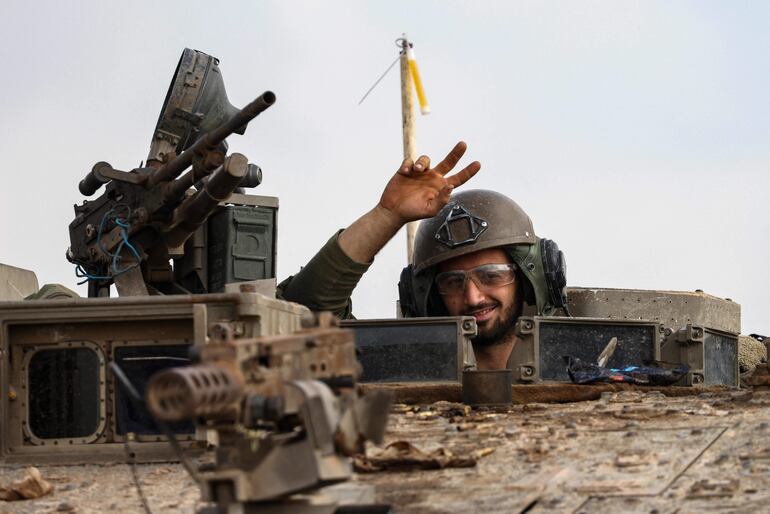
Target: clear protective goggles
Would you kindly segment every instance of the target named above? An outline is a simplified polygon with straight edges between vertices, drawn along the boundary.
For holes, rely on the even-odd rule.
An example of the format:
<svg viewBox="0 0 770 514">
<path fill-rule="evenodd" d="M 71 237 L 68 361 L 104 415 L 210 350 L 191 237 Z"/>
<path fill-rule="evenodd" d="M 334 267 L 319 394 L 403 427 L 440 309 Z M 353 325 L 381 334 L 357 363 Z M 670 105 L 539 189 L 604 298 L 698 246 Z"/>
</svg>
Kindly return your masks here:
<svg viewBox="0 0 770 514">
<path fill-rule="evenodd" d="M 478 289 L 482 292 L 497 288 L 513 283 L 516 277 L 515 273 L 518 268 L 515 264 L 510 263 L 508 264 L 485 264 L 466 271 L 464 270 L 454 270 L 440 273 L 436 276 L 435 281 L 438 291 L 442 295 L 454 295 L 463 294 L 468 280 L 472 280 Z"/>
</svg>

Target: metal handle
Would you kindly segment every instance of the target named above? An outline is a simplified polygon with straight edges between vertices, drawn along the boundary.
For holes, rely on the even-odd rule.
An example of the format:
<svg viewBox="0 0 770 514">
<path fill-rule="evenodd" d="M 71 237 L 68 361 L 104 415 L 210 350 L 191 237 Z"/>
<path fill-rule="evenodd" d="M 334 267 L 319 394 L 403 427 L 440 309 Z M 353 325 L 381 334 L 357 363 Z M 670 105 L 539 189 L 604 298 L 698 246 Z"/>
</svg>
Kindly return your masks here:
<svg viewBox="0 0 770 514">
<path fill-rule="evenodd" d="M 105 177 L 101 174 L 100 169 L 108 168 L 112 168 L 110 164 L 101 160 L 95 164 L 92 169 L 80 182 L 78 187 L 81 194 L 85 196 L 91 196 L 104 184 L 110 181 L 110 179 Z"/>
</svg>

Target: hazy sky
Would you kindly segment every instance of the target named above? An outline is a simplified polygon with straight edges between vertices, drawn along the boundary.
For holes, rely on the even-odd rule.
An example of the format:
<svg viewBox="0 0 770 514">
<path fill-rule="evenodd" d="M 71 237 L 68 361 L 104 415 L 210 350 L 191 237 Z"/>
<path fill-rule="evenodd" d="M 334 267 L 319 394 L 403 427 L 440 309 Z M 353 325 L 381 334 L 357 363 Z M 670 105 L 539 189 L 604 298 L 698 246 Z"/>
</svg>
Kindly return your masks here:
<svg viewBox="0 0 770 514">
<path fill-rule="evenodd" d="M 691 1 L 429 2 L 425 1 L 61 2 L 4 1 L 0 26 L 0 50 L 5 71 L 0 86 L 0 154 L 4 160 L 0 236 L 0 262 L 36 270 L 40 283 L 59 282 L 75 288 L 74 267 L 64 259 L 73 204 L 83 201 L 76 184 L 97 160 L 105 160 L 122 170 L 137 166 L 146 156 L 152 131 L 175 65 L 184 47 L 196 48 L 218 57 L 231 102 L 241 107 L 268 88 L 277 94 L 277 104 L 253 122 L 244 136 L 230 137 L 231 150 L 243 153 L 263 168 L 265 182 L 253 193 L 280 197 L 278 256 L 279 279 L 298 270 L 334 232 L 374 206 L 384 185 L 401 161 L 400 100 L 397 67 L 359 108 L 357 101 L 398 53 L 393 41 L 404 31 L 412 37 L 433 114 L 417 119 L 418 151 L 438 159 L 461 138 L 469 143 L 468 159 L 482 161 L 482 170 L 469 186 L 501 190 L 516 200 L 532 217 L 538 235 L 556 240 L 567 256 L 569 285 L 704 291 L 742 304 L 744 332 L 770 333 L 770 210 L 770 1 Z M 396 283 L 405 259 L 404 235 L 400 234 L 381 253 L 353 297 L 357 317 L 389 317 L 395 313 Z"/>
</svg>

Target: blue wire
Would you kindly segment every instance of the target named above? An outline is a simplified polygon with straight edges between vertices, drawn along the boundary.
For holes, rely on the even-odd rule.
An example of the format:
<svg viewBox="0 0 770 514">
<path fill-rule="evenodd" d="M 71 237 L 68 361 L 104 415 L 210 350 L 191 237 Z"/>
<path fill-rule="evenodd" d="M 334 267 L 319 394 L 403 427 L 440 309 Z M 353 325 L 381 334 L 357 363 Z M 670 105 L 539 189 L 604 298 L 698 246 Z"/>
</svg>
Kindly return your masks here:
<svg viewBox="0 0 770 514">
<path fill-rule="evenodd" d="M 78 283 L 78 285 L 85 283 L 92 280 L 108 280 L 114 278 L 114 276 L 124 273 L 138 266 L 141 261 L 141 257 L 139 252 L 135 246 L 129 241 L 128 232 L 130 229 L 130 223 L 117 216 L 117 207 L 124 207 L 127 211 L 127 215 L 130 216 L 131 208 L 124 204 L 120 204 L 105 213 L 100 221 L 99 228 L 97 232 L 97 244 L 102 251 L 107 255 L 112 257 L 112 276 L 93 275 L 87 272 L 81 265 L 77 265 L 75 271 L 76 277 L 86 279 Z M 102 243 L 102 239 L 106 223 L 110 218 L 114 219 L 115 223 L 120 229 L 121 240 L 114 253 L 107 250 Z M 121 259 L 120 254 L 126 246 L 136 259 L 136 263 L 123 269 L 119 269 L 118 262 Z"/>
<path fill-rule="evenodd" d="M 138 251 L 136 249 L 129 241 L 127 228 L 128 230 L 130 228 L 130 224 L 119 218 L 115 218 L 116 225 L 120 227 L 121 241 L 113 255 L 112 265 L 113 271 L 113 275 L 117 275 L 125 272 L 139 265 L 141 258 Z M 125 246 L 127 246 L 137 260 L 137 263 L 121 270 L 118 267 L 118 260 L 121 258 L 120 253 Z"/>
<path fill-rule="evenodd" d="M 119 219 L 116 212 L 119 207 L 123 207 L 127 212 L 127 217 L 131 215 L 131 210 L 129 206 L 125 204 L 118 204 L 113 208 L 106 212 L 102 217 L 99 228 L 97 234 L 97 243 L 102 251 L 107 255 L 112 256 L 113 254 L 106 249 L 103 245 L 101 240 L 106 222 L 113 217 L 117 220 Z"/>
</svg>

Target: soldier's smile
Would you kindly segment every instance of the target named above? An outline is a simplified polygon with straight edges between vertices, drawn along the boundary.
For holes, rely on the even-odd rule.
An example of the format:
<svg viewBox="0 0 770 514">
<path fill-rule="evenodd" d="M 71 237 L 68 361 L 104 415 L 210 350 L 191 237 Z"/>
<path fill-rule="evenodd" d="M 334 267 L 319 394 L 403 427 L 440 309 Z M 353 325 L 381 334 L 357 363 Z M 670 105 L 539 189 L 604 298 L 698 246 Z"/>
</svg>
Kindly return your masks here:
<svg viewBox="0 0 770 514">
<path fill-rule="evenodd" d="M 478 325 L 479 324 L 485 323 L 493 318 L 496 314 L 499 304 L 496 302 L 482 305 L 467 310 L 463 315 L 472 316 L 476 319 Z"/>
<path fill-rule="evenodd" d="M 521 301 L 517 296 L 516 282 L 512 282 L 498 287 L 479 287 L 473 277 L 463 281 L 463 290 L 457 294 L 442 294 L 441 298 L 449 314 L 453 316 L 471 316 L 475 318 L 478 328 L 478 334 L 473 340 L 475 347 L 491 346 L 504 343 L 509 340 L 511 330 L 515 322 Z M 494 248 L 479 251 L 452 259 L 439 265 L 439 273 L 452 272 L 470 272 L 486 265 L 498 265 L 511 263 L 508 256 L 502 249 Z"/>
</svg>

